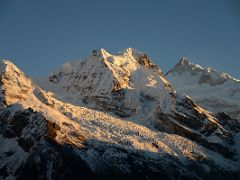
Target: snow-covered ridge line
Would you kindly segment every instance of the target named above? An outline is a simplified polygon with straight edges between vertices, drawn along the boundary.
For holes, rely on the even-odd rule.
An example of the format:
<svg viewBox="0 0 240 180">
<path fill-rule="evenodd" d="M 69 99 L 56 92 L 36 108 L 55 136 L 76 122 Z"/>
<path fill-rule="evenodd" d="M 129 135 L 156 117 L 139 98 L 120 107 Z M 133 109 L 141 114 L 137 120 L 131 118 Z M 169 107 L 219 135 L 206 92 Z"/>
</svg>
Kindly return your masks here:
<svg viewBox="0 0 240 180">
<path fill-rule="evenodd" d="M 186 58 L 182 58 L 174 67 L 170 69 L 166 75 L 166 77 L 171 83 L 175 89 L 179 92 L 187 94 L 192 98 L 199 104 L 206 109 L 214 113 L 222 113 L 222 112 L 226 113 L 232 117 L 240 120 L 240 80 L 233 77 L 226 73 L 222 73 L 215 70 L 211 68 L 204 68 L 196 64 L 192 63 Z"/>
<path fill-rule="evenodd" d="M 227 73 L 218 71 L 213 68 L 209 67 L 205 68 L 197 64 L 192 63 L 190 60 L 184 57 L 182 58 L 181 58 L 179 62 L 170 69 L 166 74 L 166 76 L 169 74 L 175 74 L 190 73 L 193 75 L 197 75 L 197 73 L 213 74 L 212 75 L 212 76 L 216 76 L 216 78 L 219 78 L 228 80 L 232 80 L 238 82 L 240 82 L 240 80 L 234 77 L 233 77 Z"/>
</svg>

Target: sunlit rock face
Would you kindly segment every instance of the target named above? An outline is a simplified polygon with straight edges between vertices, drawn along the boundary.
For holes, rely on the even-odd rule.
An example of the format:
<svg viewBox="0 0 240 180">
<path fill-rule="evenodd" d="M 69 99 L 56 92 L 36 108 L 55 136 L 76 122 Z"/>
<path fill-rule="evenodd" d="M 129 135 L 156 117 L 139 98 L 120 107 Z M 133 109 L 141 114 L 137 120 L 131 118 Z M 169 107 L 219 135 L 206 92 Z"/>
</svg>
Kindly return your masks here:
<svg viewBox="0 0 240 180">
<path fill-rule="evenodd" d="M 41 179 L 65 179 L 122 177 L 146 179 L 179 179 L 234 178 L 239 177 L 239 126 L 234 125 L 239 123 L 226 114 L 222 113 L 214 116 L 206 110 L 199 106 L 189 97 L 176 92 L 172 86 L 166 79 L 159 67 L 144 53 L 129 48 L 116 54 L 112 54 L 103 49 L 95 50 L 86 58 L 81 61 L 69 62 L 63 65 L 46 78 L 30 79 L 14 65 L 9 61 L 2 61 L 0 65 L 1 81 L 0 87 L 1 91 L 0 130 L 0 156 L 0 178 L 33 179 L 37 177 Z M 185 59 L 181 64 L 190 64 Z"/>
</svg>

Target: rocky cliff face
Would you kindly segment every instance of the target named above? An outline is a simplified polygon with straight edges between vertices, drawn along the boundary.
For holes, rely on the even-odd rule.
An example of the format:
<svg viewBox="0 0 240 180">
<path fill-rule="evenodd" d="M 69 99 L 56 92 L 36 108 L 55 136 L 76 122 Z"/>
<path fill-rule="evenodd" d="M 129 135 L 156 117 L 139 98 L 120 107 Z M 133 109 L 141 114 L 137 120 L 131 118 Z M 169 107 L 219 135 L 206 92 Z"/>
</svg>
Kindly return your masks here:
<svg viewBox="0 0 240 180">
<path fill-rule="evenodd" d="M 130 48 L 120 53 L 113 55 L 102 49 L 94 52 L 87 58 L 81 61 L 66 63 L 53 73 L 46 79 L 36 80 L 37 84 L 33 83 L 18 68 L 8 61 L 1 61 L 1 83 L 0 146 L 5 148 L 0 149 L 0 178 L 29 179 L 35 178 L 44 179 L 70 179 L 108 177 L 138 177 L 142 179 L 161 178 L 169 179 L 174 178 L 183 179 L 230 178 L 239 177 L 239 149 L 237 129 L 231 130 L 232 123 L 222 124 L 228 117 L 221 114 L 217 118 L 212 116 L 209 112 L 200 107 L 187 96 L 176 93 L 159 68 L 145 54 Z"/>
</svg>

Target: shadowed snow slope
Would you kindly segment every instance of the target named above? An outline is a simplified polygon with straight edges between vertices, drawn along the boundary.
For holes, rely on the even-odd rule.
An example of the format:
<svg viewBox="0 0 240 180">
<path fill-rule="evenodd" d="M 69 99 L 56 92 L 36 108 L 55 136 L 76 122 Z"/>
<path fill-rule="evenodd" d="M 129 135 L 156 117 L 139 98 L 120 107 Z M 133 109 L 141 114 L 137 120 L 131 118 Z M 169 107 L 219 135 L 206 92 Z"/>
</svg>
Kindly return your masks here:
<svg viewBox="0 0 240 180">
<path fill-rule="evenodd" d="M 224 120 L 215 118 L 192 101 L 189 97 L 176 93 L 165 78 L 162 72 L 144 53 L 128 48 L 120 53 L 113 55 L 102 49 L 94 52 L 87 58 L 82 61 L 70 62 L 63 65 L 47 78 L 35 79 L 35 84 L 9 61 L 2 61 L 0 65 L 0 88 L 1 92 L 0 101 L 1 105 L 0 114 L 0 178 L 32 179 L 37 176 L 46 179 L 70 179 L 106 177 L 138 177 L 142 179 L 151 179 L 159 177 L 166 179 L 174 178 L 179 179 L 234 178 L 239 177 L 239 152 L 238 129 L 234 130 L 229 126 L 220 124 Z"/>
</svg>

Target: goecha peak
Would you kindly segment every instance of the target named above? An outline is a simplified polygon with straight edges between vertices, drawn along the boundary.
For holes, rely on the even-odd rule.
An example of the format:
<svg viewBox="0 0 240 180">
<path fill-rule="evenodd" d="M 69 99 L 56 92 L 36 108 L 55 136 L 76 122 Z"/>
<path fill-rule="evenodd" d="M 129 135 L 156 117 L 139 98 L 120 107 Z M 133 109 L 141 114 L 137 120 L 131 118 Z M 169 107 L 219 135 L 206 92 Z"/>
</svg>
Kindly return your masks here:
<svg viewBox="0 0 240 180">
<path fill-rule="evenodd" d="M 145 54 L 130 48 L 116 54 L 112 54 L 103 49 L 93 51 L 90 56 L 80 61 L 66 63 L 45 78 L 30 79 L 14 65 L 9 61 L 1 61 L 0 66 L 0 102 L 1 106 L 0 115 L 0 144 L 1 148 L 0 155 L 0 177 L 4 179 L 10 178 L 21 179 L 32 179 L 36 178 L 49 179 L 107 178 L 118 177 L 149 179 L 159 178 L 168 179 L 196 179 L 217 178 L 222 179 L 239 177 L 240 164 L 239 159 L 239 136 L 238 121 L 231 123 L 224 116 L 217 116 L 195 103 L 189 96 L 176 92 L 172 86 L 166 79 L 160 68 Z"/>
</svg>

